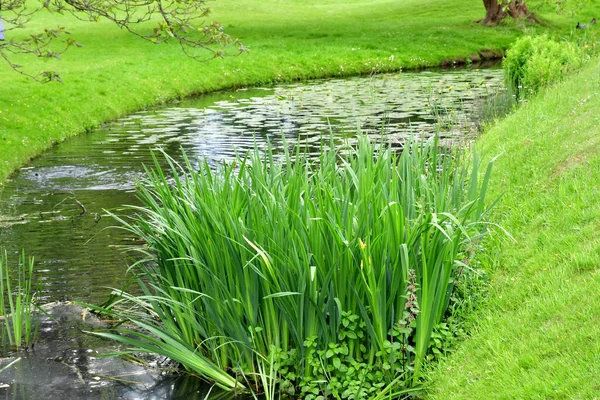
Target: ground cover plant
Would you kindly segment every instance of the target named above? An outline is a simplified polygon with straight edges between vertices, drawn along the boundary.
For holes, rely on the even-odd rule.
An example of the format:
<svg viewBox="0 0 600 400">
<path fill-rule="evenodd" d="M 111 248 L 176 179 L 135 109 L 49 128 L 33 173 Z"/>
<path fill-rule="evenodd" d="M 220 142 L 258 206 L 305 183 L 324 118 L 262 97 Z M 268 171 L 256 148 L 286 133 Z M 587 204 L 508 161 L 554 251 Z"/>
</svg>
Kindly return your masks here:
<svg viewBox="0 0 600 400">
<path fill-rule="evenodd" d="M 483 134 L 477 145 L 489 157 L 502 153 L 495 165 L 495 179 L 490 182 L 490 195 L 505 194 L 496 208 L 496 220 L 512 234 L 515 241 L 502 241 L 487 252 L 490 286 L 488 295 L 472 318 L 474 327 L 470 338 L 459 346 L 456 352 L 437 367 L 432 377 L 431 399 L 495 399 L 518 398 L 524 399 L 551 398 L 594 399 L 599 395 L 596 377 L 600 374 L 598 359 L 600 352 L 600 304 L 597 300 L 600 260 L 598 183 L 600 179 L 600 131 L 597 111 L 600 106 L 600 60 L 595 56 L 581 71 L 556 85 L 542 90 L 514 113 Z"/>
<path fill-rule="evenodd" d="M 529 2 L 544 23 L 534 26 L 514 22 L 491 28 L 472 23 L 483 16 L 484 10 L 480 0 L 469 0 L 450 4 L 436 0 L 384 0 L 366 3 L 358 0 L 320 2 L 220 0 L 211 4 L 214 19 L 222 23 L 229 34 L 240 39 L 249 50 L 248 54 L 202 64 L 185 57 L 177 45 L 154 45 L 125 33 L 106 20 L 91 24 L 55 14 L 38 14 L 29 26 L 34 33 L 46 27 L 67 26 L 74 39 L 83 45 L 64 54 L 61 61 L 17 58 L 32 74 L 46 70 L 58 70 L 65 84 L 42 85 L 16 74 L 4 63 L 0 64 L 0 180 L 5 179 L 11 171 L 53 144 L 107 121 L 151 105 L 197 93 L 235 87 L 262 85 L 284 81 L 378 72 L 437 65 L 445 61 L 477 59 L 504 51 L 525 29 L 546 30 L 565 33 L 574 27 L 573 16 L 569 14 L 557 15 L 553 8 Z M 589 4 L 576 16 L 583 21 L 589 21 L 599 9 L 597 5 Z"/>
<path fill-rule="evenodd" d="M 469 267 L 470 257 L 487 228 L 485 194 L 492 164 L 481 172 L 478 158 L 463 159 L 459 151 L 440 154 L 437 142 L 407 144 L 399 156 L 388 145 L 374 145 L 362 136 L 355 148 L 325 143 L 316 164 L 298 151 L 279 155 L 256 152 L 214 170 L 203 160 L 197 168 L 188 161 L 183 167 L 170 160 L 171 170 L 163 172 L 157 165 L 137 190 L 143 206 L 133 207 L 138 216 L 122 221 L 124 228 L 146 241 L 145 259 L 134 267 L 144 296 L 123 295 L 108 311 L 135 324 L 144 331 L 122 330 L 121 334 L 97 333 L 128 344 L 130 351 L 156 352 L 180 363 L 188 370 L 228 390 L 250 390 L 274 398 L 284 393 L 305 398 L 376 398 L 384 395 L 395 397 L 417 386 L 431 347 L 437 345 L 432 335 L 441 326 L 456 285 Z"/>
</svg>

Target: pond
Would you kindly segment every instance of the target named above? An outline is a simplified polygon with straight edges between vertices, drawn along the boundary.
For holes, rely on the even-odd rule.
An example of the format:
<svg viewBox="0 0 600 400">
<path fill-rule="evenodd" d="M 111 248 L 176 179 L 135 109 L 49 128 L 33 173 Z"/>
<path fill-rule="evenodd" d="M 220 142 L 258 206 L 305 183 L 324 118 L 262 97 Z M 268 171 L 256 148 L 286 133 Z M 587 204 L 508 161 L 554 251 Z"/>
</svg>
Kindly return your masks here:
<svg viewBox="0 0 600 400">
<path fill-rule="evenodd" d="M 135 182 L 144 176 L 144 165 L 152 165 L 151 150 L 160 149 L 180 160 L 182 148 L 191 158 L 206 157 L 210 163 L 218 163 L 244 153 L 255 146 L 265 149 L 269 140 L 276 152 L 300 141 L 308 152 L 318 152 L 320 140 L 331 132 L 337 141 L 352 140 L 358 129 L 378 139 L 384 138 L 400 145 L 411 137 L 429 137 L 437 130 L 444 140 L 469 139 L 477 132 L 481 100 L 502 88 L 502 71 L 498 69 L 470 69 L 411 72 L 342 79 L 334 79 L 217 93 L 139 112 L 62 143 L 18 171 L 0 189 L 0 248 L 6 248 L 14 263 L 21 248 L 36 258 L 36 270 L 44 279 L 44 301 L 74 300 L 96 303 L 104 302 L 111 288 L 121 288 L 126 281 L 126 271 L 130 261 L 125 250 L 140 243 L 122 230 L 111 228 L 116 222 L 105 215 L 105 210 L 113 210 L 125 204 L 136 204 Z"/>
</svg>

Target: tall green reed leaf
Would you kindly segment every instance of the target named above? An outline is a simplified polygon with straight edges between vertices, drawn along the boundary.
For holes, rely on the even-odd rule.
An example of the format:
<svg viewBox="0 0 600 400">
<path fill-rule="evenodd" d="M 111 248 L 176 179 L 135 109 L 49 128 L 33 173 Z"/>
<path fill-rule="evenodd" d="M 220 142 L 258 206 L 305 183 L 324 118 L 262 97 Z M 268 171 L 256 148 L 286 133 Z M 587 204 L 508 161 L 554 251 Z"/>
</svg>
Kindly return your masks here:
<svg viewBox="0 0 600 400">
<path fill-rule="evenodd" d="M 5 251 L 0 253 L 0 314 L 2 329 L 2 339 L 7 338 L 9 345 L 17 349 L 23 346 L 27 347 L 35 341 L 39 332 L 40 314 L 40 309 L 36 301 L 36 293 L 41 291 L 41 281 L 34 282 L 34 257 L 27 258 L 24 252 L 21 253 L 18 261 L 17 268 L 10 268 L 8 255 Z"/>
<path fill-rule="evenodd" d="M 157 161 L 137 190 L 143 206 L 130 208 L 136 213 L 132 218 L 115 217 L 124 228 L 146 241 L 141 260 L 133 268 L 145 293 L 141 296 L 122 295 L 119 311 L 111 310 L 152 335 L 134 330 L 102 334 L 127 344 L 133 350 L 159 353 L 180 362 L 186 369 L 227 389 L 263 390 L 272 399 L 278 390 L 301 391 L 307 399 L 317 395 L 348 396 L 373 395 L 387 384 L 386 392 L 399 393 L 418 384 L 429 349 L 433 330 L 442 322 L 458 276 L 459 254 L 473 240 L 486 232 L 482 219 L 487 213 L 485 194 L 492 166 L 480 177 L 480 159 L 458 150 L 441 151 L 436 139 L 426 143 L 408 143 L 399 155 L 389 145 L 371 143 L 367 137 L 359 137 L 357 145 L 338 148 L 323 143 L 318 160 L 311 160 L 298 149 L 276 156 L 271 148 L 262 154 L 258 149 L 214 170 L 203 160 L 195 168 L 186 156 L 181 164 L 166 155 L 169 170 L 163 171 Z"/>
</svg>

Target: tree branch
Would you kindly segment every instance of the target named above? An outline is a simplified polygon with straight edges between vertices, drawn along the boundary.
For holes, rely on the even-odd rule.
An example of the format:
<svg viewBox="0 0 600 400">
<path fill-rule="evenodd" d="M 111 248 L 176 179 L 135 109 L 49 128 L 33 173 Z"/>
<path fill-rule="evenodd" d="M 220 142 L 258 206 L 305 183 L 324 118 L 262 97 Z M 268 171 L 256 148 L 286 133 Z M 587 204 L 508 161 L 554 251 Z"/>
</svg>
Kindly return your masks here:
<svg viewBox="0 0 600 400">
<path fill-rule="evenodd" d="M 7 34 L 17 29 L 25 29 L 35 14 L 43 10 L 58 14 L 68 13 L 81 20 L 92 21 L 106 19 L 132 34 L 157 44 L 176 40 L 185 55 L 197 61 L 203 61 L 231 54 L 225 52 L 224 47 L 237 45 L 235 56 L 247 50 L 240 42 L 225 33 L 222 26 L 218 23 L 206 24 L 206 19 L 211 10 L 206 4 L 206 0 L 45 0 L 38 8 L 26 8 L 26 0 L 0 0 L 0 9 Z M 41 58 L 58 58 L 72 46 L 80 46 L 62 26 L 55 29 L 46 29 L 43 33 L 29 35 L 24 41 L 11 40 L 7 42 L 0 42 L 0 56 L 17 72 L 40 81 L 61 81 L 58 73 L 50 71 L 33 74 L 24 71 L 22 66 L 10 60 L 13 56 L 19 54 L 26 54 Z M 149 27 L 147 23 L 153 20 L 158 20 L 154 28 Z"/>
</svg>

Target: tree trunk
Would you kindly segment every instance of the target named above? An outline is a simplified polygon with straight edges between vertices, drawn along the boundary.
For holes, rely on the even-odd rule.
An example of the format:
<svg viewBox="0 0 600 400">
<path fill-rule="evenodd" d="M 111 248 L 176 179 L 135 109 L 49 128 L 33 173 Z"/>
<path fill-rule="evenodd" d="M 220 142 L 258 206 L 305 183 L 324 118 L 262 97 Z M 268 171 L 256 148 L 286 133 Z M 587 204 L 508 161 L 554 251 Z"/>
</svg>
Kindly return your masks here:
<svg viewBox="0 0 600 400">
<path fill-rule="evenodd" d="M 537 20 L 534 14 L 528 10 L 525 0 L 511 0 L 507 5 L 498 0 L 482 0 L 486 9 L 486 15 L 484 19 L 480 21 L 481 23 L 492 26 L 497 24 L 508 16 L 509 16 L 515 19 L 520 18 L 524 18 L 531 21 L 537 21 Z"/>
</svg>

